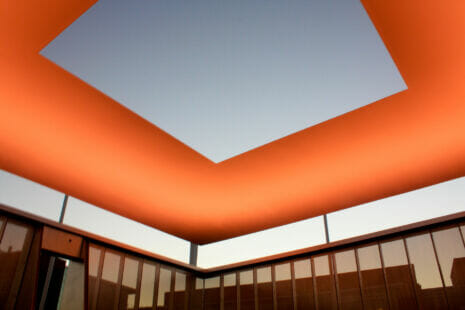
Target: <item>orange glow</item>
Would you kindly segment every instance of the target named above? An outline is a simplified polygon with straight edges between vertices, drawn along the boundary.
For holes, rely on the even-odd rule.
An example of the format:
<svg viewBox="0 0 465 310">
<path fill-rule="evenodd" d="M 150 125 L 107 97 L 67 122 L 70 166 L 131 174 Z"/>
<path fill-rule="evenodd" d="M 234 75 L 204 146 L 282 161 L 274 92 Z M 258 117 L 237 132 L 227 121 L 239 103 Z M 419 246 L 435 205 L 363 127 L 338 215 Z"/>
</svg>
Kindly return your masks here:
<svg viewBox="0 0 465 310">
<path fill-rule="evenodd" d="M 95 0 L 18 0 L 14 1 L 0 0 L 0 168 L 35 181 L 129 218 L 200 244 L 216 241 L 315 216 L 419 188 L 465 175 L 465 0 L 436 1 L 368 0 L 362 1 L 410 89 L 217 164 L 210 161 L 100 92 L 39 55 L 39 51 L 93 4 Z"/>
</svg>

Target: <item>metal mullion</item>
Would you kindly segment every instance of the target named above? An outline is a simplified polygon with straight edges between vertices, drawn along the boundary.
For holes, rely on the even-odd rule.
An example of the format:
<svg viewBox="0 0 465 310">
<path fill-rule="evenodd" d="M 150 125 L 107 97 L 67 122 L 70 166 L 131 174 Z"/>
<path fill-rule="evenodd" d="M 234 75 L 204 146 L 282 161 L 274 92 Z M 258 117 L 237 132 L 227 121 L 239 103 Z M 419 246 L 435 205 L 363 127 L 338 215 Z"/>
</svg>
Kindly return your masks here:
<svg viewBox="0 0 465 310">
<path fill-rule="evenodd" d="M 360 295 L 362 299 L 362 309 L 365 308 L 365 301 L 366 299 L 365 294 L 363 288 L 364 288 L 362 280 L 362 275 L 360 265 L 358 252 L 358 248 L 354 248 L 354 253 L 355 257 L 356 265 L 358 276 L 359 281 Z"/>
<path fill-rule="evenodd" d="M 417 309 L 420 309 L 420 305 L 418 293 L 416 285 L 415 286 L 416 281 L 416 277 L 412 268 L 411 269 L 411 264 L 410 255 L 408 250 L 406 238 L 402 237 L 401 239 L 403 242 L 406 255 L 408 263 L 408 267 L 410 271 L 411 281 L 411 282 L 415 296 L 416 306 L 417 304 Z"/>
<path fill-rule="evenodd" d="M 433 236 L 432 237 L 432 232 L 431 230 L 427 230 L 428 234 L 432 243 L 433 249 L 435 256 L 441 279 L 443 286 L 443 290 L 446 301 L 448 308 L 449 310 L 450 308 L 449 299 L 447 295 L 446 288 L 446 287 L 443 274 L 436 248 Z"/>
<path fill-rule="evenodd" d="M 277 310 L 278 306 L 277 305 L 277 297 L 276 280 L 276 269 L 275 271 L 276 266 L 274 263 L 272 266 L 271 264 L 271 268 L 272 286 L 272 291 L 273 297 L 272 295 L 273 301 L 273 309 L 276 310 Z"/>
<path fill-rule="evenodd" d="M 297 310 L 297 301 L 296 290 L 295 271 L 294 264 L 295 260 L 293 260 L 288 263 L 290 263 L 291 273 L 291 283 L 292 291 L 293 309 L 296 310 Z"/>
<path fill-rule="evenodd" d="M 119 309 L 120 297 L 122 282 L 122 281 L 124 270 L 126 255 L 127 254 L 123 254 L 122 257 L 121 261 L 120 259 L 119 273 L 117 283 L 115 298 L 114 308 L 115 310 Z"/>
<path fill-rule="evenodd" d="M 335 255 L 334 253 L 330 253 L 329 255 L 328 253 L 328 261 L 330 269 L 331 270 L 332 268 L 332 272 L 335 280 L 336 296 L 338 308 L 340 308 L 342 303 L 341 295 L 339 291 L 339 281 L 337 272 L 337 268 L 336 264 Z"/>
<path fill-rule="evenodd" d="M 135 299 L 134 310 L 138 310 L 139 308 L 140 298 L 140 294 L 142 278 L 143 269 L 144 261 L 143 259 L 137 259 L 138 263 L 139 262 L 137 279 L 136 292 Z"/>
<path fill-rule="evenodd" d="M 158 291 L 160 272 L 160 265 L 158 264 L 155 265 L 156 271 L 155 269 L 154 292 L 153 299 L 152 310 L 156 310 L 157 306 L 158 298 Z"/>
<path fill-rule="evenodd" d="M 255 310 L 258 310 L 259 308 L 259 302 L 258 291 L 257 276 L 257 272 L 256 267 L 252 269 L 253 275 L 253 281 L 254 299 L 254 304 Z"/>
<path fill-rule="evenodd" d="M 319 308 L 318 301 L 318 297 L 317 286 L 315 269 L 314 264 L 314 260 L 313 255 L 310 259 L 312 275 L 313 287 L 314 299 L 314 303 L 315 309 L 317 309 Z"/>
<path fill-rule="evenodd" d="M 99 299 L 100 282 L 103 270 L 104 259 L 106 251 L 106 248 L 102 247 L 102 248 L 93 246 L 95 247 L 93 248 L 99 249 L 101 250 L 101 254 L 98 267 L 96 281 L 94 292 L 94 296 L 95 296 L 92 306 L 92 310 L 97 310 L 98 299 Z"/>
<path fill-rule="evenodd" d="M 384 281 L 386 290 L 388 305 L 388 309 L 391 309 L 391 296 L 389 288 L 388 290 L 387 274 L 385 269 L 384 260 L 381 248 L 379 241 L 377 241 L 378 249 L 380 257 L 381 266 L 382 268 Z"/>
</svg>

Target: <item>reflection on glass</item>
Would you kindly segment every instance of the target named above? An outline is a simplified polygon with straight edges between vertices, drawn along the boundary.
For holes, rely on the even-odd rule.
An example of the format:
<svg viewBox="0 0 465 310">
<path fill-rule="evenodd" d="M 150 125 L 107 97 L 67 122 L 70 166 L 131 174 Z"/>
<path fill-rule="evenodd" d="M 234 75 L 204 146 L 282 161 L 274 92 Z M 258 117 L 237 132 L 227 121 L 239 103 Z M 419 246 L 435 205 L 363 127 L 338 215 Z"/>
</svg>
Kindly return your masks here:
<svg viewBox="0 0 465 310">
<path fill-rule="evenodd" d="M 295 278 L 297 310 L 301 310 L 314 309 L 313 286 L 313 282 L 311 268 L 311 263 L 310 259 L 305 259 L 303 260 L 299 260 L 294 262 L 294 270 Z"/>
<path fill-rule="evenodd" d="M 171 288 L 171 270 L 161 267 L 160 270 L 158 293 L 157 306 L 160 307 L 164 307 L 164 309 L 168 309 L 168 296 L 170 292 Z"/>
<path fill-rule="evenodd" d="M 379 249 L 378 244 L 362 247 L 357 249 L 360 268 L 361 281 L 364 300 L 364 305 L 366 310 L 388 309 L 388 303 L 386 290 Z"/>
<path fill-rule="evenodd" d="M 32 230 L 26 226 L 8 219 L 0 245 L 0 305 L 4 305 L 7 304 L 8 297 L 10 293 L 11 285 L 15 278 L 21 275 L 23 271 L 24 265 L 19 263 L 23 256 L 27 254 L 25 249 L 29 248 L 32 236 Z"/>
<path fill-rule="evenodd" d="M 273 308 L 273 287 L 272 282 L 271 267 L 265 267 L 257 268 L 256 272 L 257 274 L 257 283 L 258 301 L 259 309 L 264 309 L 264 310 Z"/>
<path fill-rule="evenodd" d="M 134 309 L 135 303 L 134 305 L 134 300 L 137 284 L 137 282 L 139 263 L 137 260 L 127 257 L 126 257 L 124 261 L 123 273 L 122 278 L 122 284 L 120 292 L 120 296 L 119 309 L 123 310 L 124 309 Z"/>
<path fill-rule="evenodd" d="M 194 279 L 194 283 L 191 287 L 191 291 L 189 299 L 189 310 L 202 310 L 203 308 L 203 296 L 204 280 L 200 278 L 195 277 Z"/>
<path fill-rule="evenodd" d="M 61 290 L 61 296 L 59 300 L 58 310 L 80 310 L 84 309 L 84 304 L 85 296 L 84 292 L 85 282 L 85 267 L 84 263 L 66 260 L 64 273 L 62 285 Z"/>
<path fill-rule="evenodd" d="M 140 293 L 139 305 L 139 309 L 151 309 L 153 305 L 154 295 L 155 278 L 156 272 L 156 266 L 150 263 L 143 262 L 143 265 L 141 282 Z"/>
<path fill-rule="evenodd" d="M 243 310 L 253 310 L 255 309 L 254 298 L 253 275 L 253 271 L 251 270 L 246 270 L 248 271 L 244 271 L 240 272 L 239 276 L 240 282 L 240 309 Z"/>
<path fill-rule="evenodd" d="M 209 278 L 204 280 L 204 284 L 205 288 L 204 293 L 204 302 L 205 310 L 219 310 L 220 308 L 220 277 L 218 276 L 216 277 Z"/>
<path fill-rule="evenodd" d="M 236 278 L 236 274 L 235 273 L 231 273 L 223 276 L 224 296 L 224 310 L 234 310 L 236 309 L 237 297 Z"/>
<path fill-rule="evenodd" d="M 121 256 L 118 254 L 107 249 L 104 255 L 104 260 L 101 279 L 100 281 L 98 298 L 97 309 L 112 309 L 117 302 L 116 298 L 116 294 L 118 283 L 118 276 L 119 278 Z"/>
<path fill-rule="evenodd" d="M 97 296 L 95 295 L 97 282 L 97 278 L 101 254 L 101 250 L 92 246 L 89 246 L 89 250 L 88 257 L 89 260 L 88 265 L 88 273 L 89 271 L 88 284 L 89 287 L 88 292 L 88 301 L 89 309 L 93 309 L 94 305 L 96 304 L 96 300 Z"/>
<path fill-rule="evenodd" d="M 176 271 L 175 274 L 175 283 L 174 304 L 174 309 L 178 310 L 176 309 L 182 310 L 185 308 L 186 296 L 185 292 L 186 288 L 186 275 L 187 274 Z"/>
<path fill-rule="evenodd" d="M 447 309 L 447 305 L 445 297 L 441 278 L 432 243 L 431 238 L 429 233 L 427 233 L 407 238 L 406 240 L 408 252 L 414 273 L 415 278 L 414 281 L 418 294 L 418 301 L 421 309 Z"/>
<path fill-rule="evenodd" d="M 331 270 L 330 261 L 329 262 L 330 257 L 327 255 L 321 255 L 313 258 L 315 273 L 317 296 L 318 309 L 324 310 L 331 309 L 337 309 L 337 303 L 335 285 L 333 274 Z"/>
<path fill-rule="evenodd" d="M 415 293 L 413 287 L 403 240 L 396 240 L 387 242 L 381 243 L 381 248 L 385 269 L 387 286 L 388 286 L 390 306 L 392 310 L 412 309 L 416 309 Z"/>
<path fill-rule="evenodd" d="M 354 249 L 346 251 L 335 253 L 335 259 L 338 282 L 339 293 L 340 297 L 340 309 L 354 309 L 354 310 L 362 308 L 362 302 L 360 292 L 359 280 L 355 255 Z"/>
<path fill-rule="evenodd" d="M 290 262 L 281 264 L 275 265 L 275 272 L 277 304 L 277 308 L 280 310 L 289 310 L 293 309 L 293 297 L 291 276 Z"/>
<path fill-rule="evenodd" d="M 447 299 L 451 309 L 460 309 L 465 297 L 465 249 L 458 226 L 453 228 L 445 229 L 433 232 L 433 238 L 436 249 L 446 288 Z"/>
</svg>

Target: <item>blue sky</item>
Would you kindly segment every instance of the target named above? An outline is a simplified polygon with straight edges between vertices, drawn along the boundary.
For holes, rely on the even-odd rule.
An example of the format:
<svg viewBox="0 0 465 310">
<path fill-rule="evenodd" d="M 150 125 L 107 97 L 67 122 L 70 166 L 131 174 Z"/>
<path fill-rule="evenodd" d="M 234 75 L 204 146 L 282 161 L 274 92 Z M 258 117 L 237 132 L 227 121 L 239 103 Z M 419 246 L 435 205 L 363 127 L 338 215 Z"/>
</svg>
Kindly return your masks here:
<svg viewBox="0 0 465 310">
<path fill-rule="evenodd" d="M 404 81 L 359 0 L 248 0 L 228 1 L 206 0 L 192 1 L 184 0 L 131 1 L 122 0 L 100 0 L 44 49 L 41 54 L 98 89 L 215 162 L 221 161 L 406 89 Z"/>
</svg>

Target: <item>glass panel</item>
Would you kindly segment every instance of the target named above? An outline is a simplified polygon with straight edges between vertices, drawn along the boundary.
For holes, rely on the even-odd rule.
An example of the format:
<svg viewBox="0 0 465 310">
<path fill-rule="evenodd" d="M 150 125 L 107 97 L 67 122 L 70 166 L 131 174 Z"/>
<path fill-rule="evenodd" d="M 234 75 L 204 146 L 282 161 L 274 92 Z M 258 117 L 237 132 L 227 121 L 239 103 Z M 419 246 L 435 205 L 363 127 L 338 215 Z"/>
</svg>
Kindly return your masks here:
<svg viewBox="0 0 465 310">
<path fill-rule="evenodd" d="M 175 275 L 175 283 L 174 304 L 174 309 L 178 310 L 182 310 L 185 308 L 186 296 L 185 292 L 186 288 L 186 274 L 180 272 L 176 272 Z"/>
<path fill-rule="evenodd" d="M 337 303 L 335 286 L 333 274 L 331 269 L 328 255 L 324 255 L 322 256 L 318 256 L 313 258 L 315 273 L 317 296 L 318 309 L 322 310 L 333 309 L 337 309 Z"/>
<path fill-rule="evenodd" d="M 447 299 L 449 303 L 450 309 L 461 309 L 461 306 L 464 306 L 465 286 L 465 249 L 458 227 L 451 228 L 433 232 L 433 238 L 441 268 L 446 288 Z"/>
<path fill-rule="evenodd" d="M 291 274 L 290 263 L 281 264 L 275 265 L 275 280 L 277 300 L 277 308 L 280 310 L 289 310 L 293 309 L 293 298 L 292 287 Z"/>
<path fill-rule="evenodd" d="M 7 303 L 10 292 L 13 283 L 20 280 L 25 266 L 25 258 L 29 251 L 28 251 L 32 237 L 32 230 L 26 226 L 8 219 L 0 245 L 0 305 L 6 305 Z"/>
<path fill-rule="evenodd" d="M 135 303 L 135 298 L 137 285 L 138 275 L 139 261 L 128 257 L 126 257 L 124 261 L 124 266 L 122 278 L 122 284 L 120 294 L 119 309 L 123 310 L 124 309 L 134 309 Z"/>
<path fill-rule="evenodd" d="M 416 305 L 415 294 L 409 268 L 403 240 L 396 240 L 387 242 L 381 243 L 381 249 L 385 268 L 386 278 L 390 300 L 390 306 L 392 310 L 415 309 Z"/>
<path fill-rule="evenodd" d="M 190 304 L 189 309 L 192 310 L 202 310 L 203 308 L 203 296 L 204 280 L 199 278 L 194 278 L 194 284 L 190 287 L 192 287 L 192 290 L 189 299 Z"/>
<path fill-rule="evenodd" d="M 354 309 L 354 310 L 362 308 L 362 301 L 360 293 L 360 289 L 359 280 L 356 261 L 355 254 L 354 250 L 346 251 L 335 253 L 335 259 L 338 283 L 340 302 L 340 309 Z"/>
<path fill-rule="evenodd" d="M 267 267 L 257 268 L 256 273 L 257 271 L 257 287 L 258 297 L 257 295 L 258 301 L 259 309 L 267 310 L 268 309 L 273 309 L 273 287 L 272 282 L 271 267 Z"/>
<path fill-rule="evenodd" d="M 166 269 L 162 267 L 161 269 L 160 267 L 159 285 L 158 290 L 157 309 L 164 309 L 162 310 L 168 309 L 169 293 L 170 295 L 171 285 L 171 270 Z"/>
<path fill-rule="evenodd" d="M 89 246 L 88 260 L 89 258 L 88 267 L 89 276 L 88 279 L 88 301 L 89 309 L 93 310 L 96 303 L 96 295 L 98 270 L 99 268 L 101 254 L 101 250 L 92 246 Z"/>
<path fill-rule="evenodd" d="M 156 266 L 152 264 L 144 262 L 143 266 L 141 284 L 140 291 L 139 310 L 145 310 L 152 309 L 154 297 L 155 278 L 156 272 Z"/>
<path fill-rule="evenodd" d="M 103 265 L 102 274 L 100 281 L 98 297 L 97 309 L 112 309 L 117 301 L 116 299 L 116 295 L 118 284 L 118 276 L 119 278 L 121 256 L 118 254 L 107 249 L 106 249 L 104 257 L 104 261 Z"/>
<path fill-rule="evenodd" d="M 63 285 L 61 289 L 62 291 L 59 305 L 58 309 L 63 310 L 80 310 L 84 309 L 84 303 L 85 295 L 84 297 L 85 268 L 84 264 L 79 262 L 69 261 L 67 259 L 65 271 L 63 278 Z"/>
<path fill-rule="evenodd" d="M 236 276 L 236 274 L 235 273 L 232 273 L 224 275 L 223 279 L 224 293 L 224 310 L 236 310 L 237 298 Z"/>
<path fill-rule="evenodd" d="M 204 281 L 205 285 L 204 296 L 204 304 L 205 310 L 216 310 L 220 309 L 220 277 L 212 277 L 214 278 L 209 278 Z"/>
<path fill-rule="evenodd" d="M 363 296 L 364 307 L 368 310 L 373 309 L 373 310 L 382 309 L 388 309 L 388 303 L 384 277 L 378 244 L 359 248 L 357 250 L 359 262 Z"/>
<path fill-rule="evenodd" d="M 442 282 L 431 239 L 430 234 L 428 233 L 407 238 L 406 241 L 411 264 L 414 272 L 414 283 L 417 290 L 418 300 L 421 309 L 426 309 L 430 310 L 437 309 L 447 309 L 447 305 L 444 293 Z"/>
<path fill-rule="evenodd" d="M 315 309 L 314 302 L 313 293 L 313 282 L 311 268 L 311 262 L 309 258 L 304 260 L 299 260 L 294 262 L 295 283 L 296 289 L 296 296 L 297 310 L 306 310 Z"/>
<path fill-rule="evenodd" d="M 253 271 L 251 270 L 246 270 L 248 271 L 244 271 L 240 272 L 240 309 L 243 310 L 253 310 L 255 309 L 254 298 L 253 275 Z"/>
</svg>

